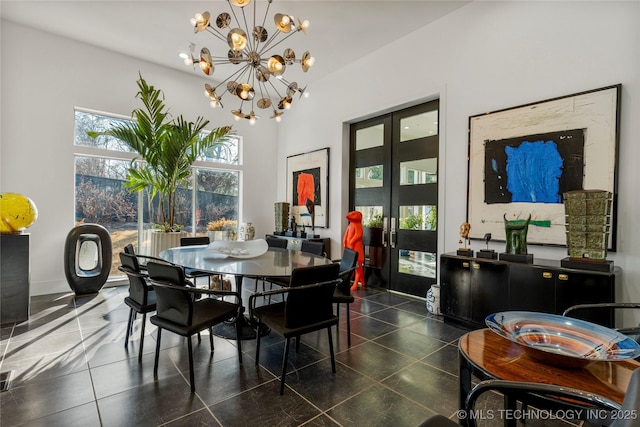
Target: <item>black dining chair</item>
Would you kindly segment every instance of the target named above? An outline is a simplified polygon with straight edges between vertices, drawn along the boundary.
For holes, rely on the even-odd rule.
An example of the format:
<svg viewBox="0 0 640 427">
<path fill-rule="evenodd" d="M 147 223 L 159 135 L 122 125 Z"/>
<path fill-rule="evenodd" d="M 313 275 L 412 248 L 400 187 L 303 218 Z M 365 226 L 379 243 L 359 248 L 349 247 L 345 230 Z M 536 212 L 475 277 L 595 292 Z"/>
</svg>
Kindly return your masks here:
<svg viewBox="0 0 640 427">
<path fill-rule="evenodd" d="M 339 263 L 339 277 L 340 281 L 334 290 L 333 301 L 336 305 L 336 316 L 339 316 L 340 304 L 346 304 L 346 314 L 348 341 L 348 347 L 351 343 L 350 314 L 350 309 L 349 305 L 355 300 L 351 292 L 351 278 L 358 265 L 358 252 L 348 248 L 345 248 L 341 259 Z"/>
<path fill-rule="evenodd" d="M 148 255 L 143 255 L 136 252 L 132 244 L 128 244 L 124 246 L 124 253 L 135 256 L 137 258 L 140 271 L 146 274 L 146 266 L 147 262 L 152 261 L 156 261 L 162 263 L 169 263 L 160 258 Z"/>
<path fill-rule="evenodd" d="M 286 249 L 288 244 L 288 240 L 286 239 L 274 237 L 267 237 L 265 240 L 269 248 Z M 265 281 L 270 280 L 264 277 L 259 277 L 255 279 L 255 285 L 254 292 L 257 292 L 258 288 L 258 281 L 262 281 L 262 290 L 265 291 Z M 273 286 L 273 282 L 270 287 L 271 289 Z"/>
<path fill-rule="evenodd" d="M 129 294 L 124 300 L 125 304 L 130 308 L 124 344 L 125 348 L 128 348 L 129 337 L 132 334 L 134 322 L 138 314 L 142 314 L 139 351 L 139 355 L 138 359 L 140 363 L 142 359 L 145 332 L 146 318 L 146 314 L 156 311 L 156 295 L 153 289 L 147 282 L 147 277 L 145 273 L 141 272 L 137 256 L 120 252 L 121 265 L 117 268 L 127 275 L 129 283 Z"/>
<path fill-rule="evenodd" d="M 208 287 L 211 288 L 211 278 L 215 276 L 219 279 L 220 286 L 222 287 L 222 279 L 221 275 L 209 272 L 203 271 L 187 268 L 185 268 L 185 276 L 190 279 L 192 279 L 194 284 L 197 284 L 197 279 L 201 277 L 206 277 L 208 281 Z M 211 242 L 208 236 L 197 236 L 195 237 L 182 237 L 180 240 L 180 246 L 186 246 L 207 245 Z"/>
<path fill-rule="evenodd" d="M 622 405 L 605 397 L 589 392 L 573 388 L 537 383 L 497 380 L 490 380 L 482 381 L 471 390 L 466 398 L 464 411 L 457 412 L 468 416 L 463 420 L 467 427 L 473 427 L 477 425 L 473 412 L 476 402 L 480 396 L 489 391 L 497 392 L 520 401 L 525 401 L 533 396 L 544 399 L 552 399 L 556 408 L 566 402 L 566 409 L 570 409 L 572 414 L 577 414 L 578 408 L 598 409 L 591 412 L 603 419 L 590 420 L 611 427 L 640 427 L 640 418 L 637 414 L 640 407 L 640 367 L 633 372 Z M 435 415 L 424 421 L 419 427 L 454 427 L 459 426 L 458 422 L 441 415 Z M 610 420 L 604 419 L 604 414 L 609 414 Z M 572 418 L 570 422 L 576 422 Z"/>
<path fill-rule="evenodd" d="M 331 327 L 338 324 L 338 318 L 333 313 L 332 299 L 334 290 L 338 282 L 339 264 L 334 264 L 297 268 L 292 271 L 291 280 L 288 287 L 253 294 L 249 300 L 250 317 L 256 321 L 256 351 L 255 364 L 259 363 L 260 342 L 261 338 L 258 328 L 262 323 L 286 339 L 283 353 L 281 377 L 280 394 L 284 393 L 285 379 L 291 338 L 296 338 L 296 350 L 299 346 L 299 336 L 327 328 L 332 370 L 335 374 L 335 361 Z M 256 306 L 257 299 L 265 295 L 274 295 L 281 294 L 286 296 L 285 301 L 261 306 Z"/>
<path fill-rule="evenodd" d="M 214 352 L 213 333 L 213 326 L 222 322 L 241 316 L 242 312 L 241 298 L 239 292 L 197 288 L 186 286 L 186 279 L 183 271 L 180 267 L 152 262 L 148 262 L 149 277 L 157 295 L 157 306 L 156 315 L 152 316 L 150 322 L 158 327 L 157 334 L 154 367 L 154 375 L 157 375 L 162 330 L 165 329 L 186 338 L 188 349 L 191 392 L 195 393 L 195 387 L 192 346 L 191 336 L 208 328 L 210 340 L 211 352 Z M 237 344 L 239 362 L 242 363 L 242 357 L 239 322 L 236 322 Z M 192 294 L 205 294 L 213 297 L 194 300 Z M 218 298 L 224 296 L 235 296 L 235 304 Z"/>
<path fill-rule="evenodd" d="M 310 253 L 319 256 L 325 256 L 324 246 L 324 242 L 317 242 L 313 241 L 303 240 L 300 248 L 301 252 Z"/>
<path fill-rule="evenodd" d="M 286 249 L 288 244 L 288 240 L 283 238 L 272 237 L 268 237 L 265 239 L 269 248 L 279 248 Z"/>
<path fill-rule="evenodd" d="M 324 243 L 320 242 L 315 242 L 303 240 L 301 244 L 300 251 L 303 252 L 308 253 L 319 256 L 324 256 Z M 266 281 L 270 282 L 270 289 L 272 289 L 274 284 L 281 287 L 289 285 L 289 278 L 271 277 L 273 278 L 265 278 Z M 263 284 L 263 291 L 264 289 L 264 282 Z M 257 283 L 256 285 L 256 291 L 257 289 Z"/>
<path fill-rule="evenodd" d="M 581 316 L 576 316 L 576 312 L 585 311 L 588 313 L 592 313 L 596 310 L 600 310 L 604 312 L 607 310 L 611 311 L 618 310 L 640 310 L 640 303 L 624 303 L 604 303 L 582 304 L 575 305 L 568 308 L 563 312 L 563 316 L 579 317 Z M 626 325 L 615 329 L 622 334 L 627 335 L 640 342 L 640 324 L 634 326 L 626 324 Z"/>
</svg>

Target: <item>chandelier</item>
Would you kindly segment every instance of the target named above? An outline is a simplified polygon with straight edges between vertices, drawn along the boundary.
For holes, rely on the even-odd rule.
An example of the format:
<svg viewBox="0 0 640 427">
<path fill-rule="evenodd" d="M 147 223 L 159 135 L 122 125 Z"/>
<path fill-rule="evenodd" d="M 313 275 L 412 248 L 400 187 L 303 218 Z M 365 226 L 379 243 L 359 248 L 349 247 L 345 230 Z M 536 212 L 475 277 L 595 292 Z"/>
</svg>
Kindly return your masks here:
<svg viewBox="0 0 640 427">
<path fill-rule="evenodd" d="M 223 107 L 222 100 L 227 93 L 240 101 L 239 107 L 231 111 L 236 120 L 247 119 L 252 124 L 261 117 L 255 114 L 255 108 L 273 111 L 271 117 L 279 122 L 285 110 L 289 109 L 296 94 L 307 97 L 306 87 L 302 88 L 294 81 L 290 82 L 285 77 L 286 70 L 295 64 L 300 64 L 302 71 L 306 73 L 314 63 L 314 59 L 307 50 L 298 59 L 293 49 L 286 48 L 276 53 L 275 48 L 295 34 L 301 31 L 305 34 L 309 25 L 309 21 L 298 21 L 292 16 L 281 13 L 274 14 L 273 19 L 276 28 L 268 30 L 265 26 L 272 0 L 268 0 L 263 18 L 258 21 L 256 10 L 257 1 L 253 1 L 253 17 L 248 17 L 245 8 L 252 3 L 252 0 L 228 0 L 231 14 L 223 11 L 213 21 L 209 12 L 198 13 L 191 21 L 195 33 L 208 32 L 225 44 L 230 49 L 223 55 L 216 56 L 205 46 L 200 51 L 199 56 L 195 55 L 195 44 L 190 44 L 190 54 L 184 53 L 179 54 L 186 66 L 198 66 L 206 76 L 213 76 L 216 67 L 233 66 L 231 74 L 217 84 L 205 84 L 204 94 L 208 99 L 212 108 Z M 252 18 L 250 28 L 247 19 Z"/>
</svg>

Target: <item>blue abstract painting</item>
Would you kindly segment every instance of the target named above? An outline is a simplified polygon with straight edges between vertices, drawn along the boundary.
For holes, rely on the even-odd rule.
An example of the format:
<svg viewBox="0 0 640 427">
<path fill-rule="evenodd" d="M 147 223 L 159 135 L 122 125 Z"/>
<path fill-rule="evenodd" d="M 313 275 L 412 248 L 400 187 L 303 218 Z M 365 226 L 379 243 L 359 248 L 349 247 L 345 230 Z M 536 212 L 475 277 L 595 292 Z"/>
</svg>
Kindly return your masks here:
<svg viewBox="0 0 640 427">
<path fill-rule="evenodd" d="M 540 141 L 531 142 L 525 141 L 517 147 L 504 147 L 507 156 L 506 169 L 508 178 L 507 183 L 507 189 L 512 195 L 512 202 L 551 203 L 560 203 L 562 199 L 559 193 L 559 180 L 562 174 L 563 160 L 559 153 L 555 141 Z"/>
<path fill-rule="evenodd" d="M 564 191 L 583 189 L 584 157 L 584 128 L 575 130 L 523 136 L 509 139 L 485 141 L 485 204 L 522 202 L 527 203 L 542 203 L 561 204 Z"/>
</svg>

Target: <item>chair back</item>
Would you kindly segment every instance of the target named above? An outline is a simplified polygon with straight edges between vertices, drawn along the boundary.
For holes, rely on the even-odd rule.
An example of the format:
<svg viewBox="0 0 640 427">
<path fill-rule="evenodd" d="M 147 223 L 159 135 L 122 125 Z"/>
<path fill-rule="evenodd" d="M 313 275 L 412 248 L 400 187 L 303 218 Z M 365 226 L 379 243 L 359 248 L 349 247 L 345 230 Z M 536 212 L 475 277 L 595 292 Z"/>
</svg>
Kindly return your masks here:
<svg viewBox="0 0 640 427">
<path fill-rule="evenodd" d="M 323 285 L 302 290 L 297 290 L 288 294 L 285 304 L 285 327 L 292 328 L 297 328 L 309 324 L 313 324 L 334 318 L 332 300 L 335 287 L 335 282 L 338 278 L 339 268 L 338 264 L 334 263 L 325 265 L 297 268 L 292 271 L 290 286 L 295 287 L 325 282 L 328 282 Z"/>
<path fill-rule="evenodd" d="M 121 252 L 120 254 L 121 266 L 120 270 L 124 272 L 127 276 L 129 281 L 129 297 L 139 304 L 144 305 L 148 305 L 148 297 L 149 289 L 146 282 L 145 275 L 141 273 L 137 257 L 133 255 Z"/>
<path fill-rule="evenodd" d="M 289 240 L 280 238 L 272 237 L 267 237 L 266 240 L 268 247 L 273 248 L 281 248 L 286 249 L 287 247 L 288 241 Z"/>
<path fill-rule="evenodd" d="M 179 266 L 149 262 L 147 266 L 149 277 L 153 282 L 158 282 L 171 285 L 170 287 L 158 286 L 154 287 L 156 294 L 157 316 L 162 319 L 168 320 L 177 324 L 185 326 L 191 325 L 193 318 L 193 302 L 189 292 L 183 289 L 186 283 L 184 272 Z"/>
<path fill-rule="evenodd" d="M 203 245 L 207 245 L 211 242 L 208 236 L 200 236 L 198 237 L 184 237 L 180 239 L 180 245 L 183 246 Z"/>
<path fill-rule="evenodd" d="M 323 256 L 324 254 L 324 243 L 320 242 L 315 242 L 311 241 L 303 240 L 301 244 L 301 251 L 304 252 L 314 254 L 312 255 Z"/>
<path fill-rule="evenodd" d="M 358 252 L 348 248 L 345 248 L 339 265 L 339 276 L 342 281 L 338 284 L 338 288 L 344 295 L 350 295 L 350 291 L 351 285 L 350 280 L 353 272 L 357 266 L 358 262 Z"/>
<path fill-rule="evenodd" d="M 134 248 L 132 244 L 126 244 L 124 248 L 124 253 L 126 254 L 133 255 L 135 256 L 136 254 Z"/>
</svg>

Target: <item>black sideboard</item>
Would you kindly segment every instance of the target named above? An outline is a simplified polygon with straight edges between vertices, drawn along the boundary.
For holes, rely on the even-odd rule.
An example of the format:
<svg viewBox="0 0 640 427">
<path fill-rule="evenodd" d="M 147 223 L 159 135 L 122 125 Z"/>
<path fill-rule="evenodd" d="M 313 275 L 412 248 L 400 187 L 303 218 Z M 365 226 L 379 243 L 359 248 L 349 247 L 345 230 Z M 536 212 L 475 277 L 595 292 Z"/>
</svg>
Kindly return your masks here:
<svg viewBox="0 0 640 427">
<path fill-rule="evenodd" d="M 559 314 L 572 305 L 587 303 L 615 302 L 615 282 L 620 280 L 621 270 L 618 266 L 611 272 L 563 268 L 559 261 L 536 259 L 530 264 L 460 256 L 453 254 L 443 254 L 440 258 L 440 305 L 445 321 L 455 323 L 474 328 L 485 327 L 484 319 L 491 313 L 510 310 L 531 311 Z M 592 312 L 586 311 L 579 313 L 580 318 L 610 327 L 614 327 L 614 314 L 605 310 Z"/>
</svg>

